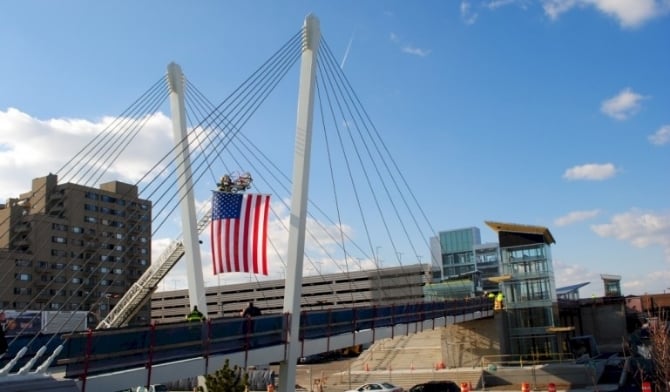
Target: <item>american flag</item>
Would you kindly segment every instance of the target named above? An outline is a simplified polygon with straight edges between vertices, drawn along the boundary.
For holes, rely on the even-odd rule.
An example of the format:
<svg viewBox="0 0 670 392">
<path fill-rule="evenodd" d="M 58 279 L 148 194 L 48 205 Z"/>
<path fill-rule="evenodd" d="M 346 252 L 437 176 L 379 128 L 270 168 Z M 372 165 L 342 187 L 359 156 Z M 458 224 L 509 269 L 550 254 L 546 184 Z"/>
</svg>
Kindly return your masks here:
<svg viewBox="0 0 670 392">
<path fill-rule="evenodd" d="M 252 194 L 238 194 L 214 191 L 212 202 L 211 239 L 212 248 L 214 274 L 229 272 L 252 272 L 256 274 L 268 275 L 267 254 L 267 232 L 270 195 Z"/>
</svg>

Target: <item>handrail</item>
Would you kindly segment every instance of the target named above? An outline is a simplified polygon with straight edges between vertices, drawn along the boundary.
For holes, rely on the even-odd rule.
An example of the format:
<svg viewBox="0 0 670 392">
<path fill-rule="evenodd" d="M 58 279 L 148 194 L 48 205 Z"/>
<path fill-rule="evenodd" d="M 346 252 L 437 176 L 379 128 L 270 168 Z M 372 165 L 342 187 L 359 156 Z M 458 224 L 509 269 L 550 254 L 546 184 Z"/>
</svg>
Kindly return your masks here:
<svg viewBox="0 0 670 392">
<path fill-rule="evenodd" d="M 287 324 L 290 320 L 290 314 L 268 314 L 251 319 L 237 318 L 217 318 L 205 323 L 184 322 L 143 327 L 130 327 L 115 329 L 104 329 L 67 335 L 63 358 L 58 360 L 57 364 L 66 366 L 66 378 L 80 378 L 85 376 L 146 366 L 149 356 L 152 365 L 184 359 L 239 352 L 285 344 Z M 492 303 L 484 299 L 381 306 L 371 306 L 341 309 L 312 310 L 301 313 L 300 336 L 301 341 L 334 337 L 345 334 L 352 334 L 364 330 L 420 322 L 429 319 L 460 316 L 469 313 L 492 311 Z M 85 371 L 84 361 L 88 367 Z"/>
</svg>

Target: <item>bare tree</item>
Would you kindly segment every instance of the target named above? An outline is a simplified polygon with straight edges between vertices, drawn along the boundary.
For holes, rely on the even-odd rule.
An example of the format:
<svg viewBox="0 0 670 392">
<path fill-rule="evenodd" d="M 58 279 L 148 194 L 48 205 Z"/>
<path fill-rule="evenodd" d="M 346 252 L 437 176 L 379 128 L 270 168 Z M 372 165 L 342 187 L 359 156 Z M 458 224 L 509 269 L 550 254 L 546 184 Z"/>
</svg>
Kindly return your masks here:
<svg viewBox="0 0 670 392">
<path fill-rule="evenodd" d="M 654 367 L 654 388 L 656 392 L 666 392 L 670 391 L 670 323 L 666 314 L 662 313 L 658 317 L 650 318 L 648 327 L 649 331 L 649 351 Z"/>
</svg>

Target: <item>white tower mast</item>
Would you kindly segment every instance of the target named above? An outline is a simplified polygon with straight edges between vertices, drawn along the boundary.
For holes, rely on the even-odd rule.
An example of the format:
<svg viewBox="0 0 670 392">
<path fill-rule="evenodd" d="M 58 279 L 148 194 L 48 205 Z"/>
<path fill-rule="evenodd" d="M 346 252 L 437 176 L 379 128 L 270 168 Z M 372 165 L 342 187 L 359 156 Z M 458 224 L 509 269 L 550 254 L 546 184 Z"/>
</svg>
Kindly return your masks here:
<svg viewBox="0 0 670 392">
<path fill-rule="evenodd" d="M 300 348 L 299 331 L 303 264 L 310 161 L 311 151 L 314 94 L 317 54 L 320 38 L 319 20 L 311 14 L 304 19 L 303 38 L 298 104 L 294 159 L 292 195 L 287 262 L 287 271 L 285 284 L 284 313 L 290 313 L 290 326 L 288 337 L 288 352 L 285 360 L 280 363 L 280 376 L 279 392 L 286 392 L 291 391 L 295 388 L 296 368 Z"/>
<path fill-rule="evenodd" d="M 197 225 L 197 220 L 195 208 L 189 146 L 187 138 L 186 121 L 184 101 L 184 77 L 180 66 L 174 63 L 170 63 L 167 68 L 168 84 L 170 91 L 170 102 L 172 118 L 174 141 L 176 145 L 177 184 L 179 193 L 184 246 L 189 295 L 191 310 L 195 305 L 207 316 L 207 307 L 205 297 L 204 283 L 200 253 Z"/>
</svg>

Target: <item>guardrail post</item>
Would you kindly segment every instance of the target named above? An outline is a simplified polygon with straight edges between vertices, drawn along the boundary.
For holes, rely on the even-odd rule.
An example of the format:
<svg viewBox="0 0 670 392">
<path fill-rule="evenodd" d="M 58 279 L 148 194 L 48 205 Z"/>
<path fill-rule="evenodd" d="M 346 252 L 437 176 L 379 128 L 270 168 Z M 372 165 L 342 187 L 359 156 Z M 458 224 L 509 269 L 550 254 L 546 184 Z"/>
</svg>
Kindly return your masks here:
<svg viewBox="0 0 670 392">
<path fill-rule="evenodd" d="M 147 370 L 147 385 L 146 383 L 147 389 L 151 384 L 151 377 L 153 362 L 153 355 L 155 343 L 155 334 L 156 324 L 154 321 L 150 326 L 150 344 L 148 354 L 148 361 L 146 366 Z"/>
<path fill-rule="evenodd" d="M 332 308 L 329 308 L 328 311 L 328 318 L 329 322 L 327 324 L 327 344 L 329 348 L 330 346 L 330 340 L 332 333 L 331 329 L 332 327 L 331 319 L 332 315 Z"/>
<path fill-rule="evenodd" d="M 89 328 L 87 332 L 87 338 L 86 351 L 84 361 L 84 371 L 82 377 L 81 375 L 82 381 L 82 392 L 86 392 L 86 385 L 87 375 L 89 367 L 89 363 L 92 347 L 92 340 L 93 330 Z"/>
<path fill-rule="evenodd" d="M 376 305 L 373 305 L 373 311 L 372 326 L 371 324 L 373 337 L 373 342 L 375 341 L 375 337 L 376 331 L 375 322 L 377 318 L 377 309 Z"/>
<path fill-rule="evenodd" d="M 392 330 L 391 335 L 391 339 L 394 339 L 395 327 L 395 304 L 392 304 L 391 307 L 391 328 Z"/>
<path fill-rule="evenodd" d="M 212 329 L 211 324 L 211 320 L 209 317 L 206 322 L 206 332 L 204 345 L 205 371 L 204 375 L 208 374 L 209 353 L 210 351 L 211 337 Z"/>
<path fill-rule="evenodd" d="M 306 327 L 305 322 L 307 319 L 307 315 L 306 311 L 303 310 L 301 313 L 301 326 L 299 329 L 299 339 L 301 347 L 300 351 L 300 355 L 304 357 L 304 344 L 305 344 L 304 340 L 304 335 Z"/>
</svg>

